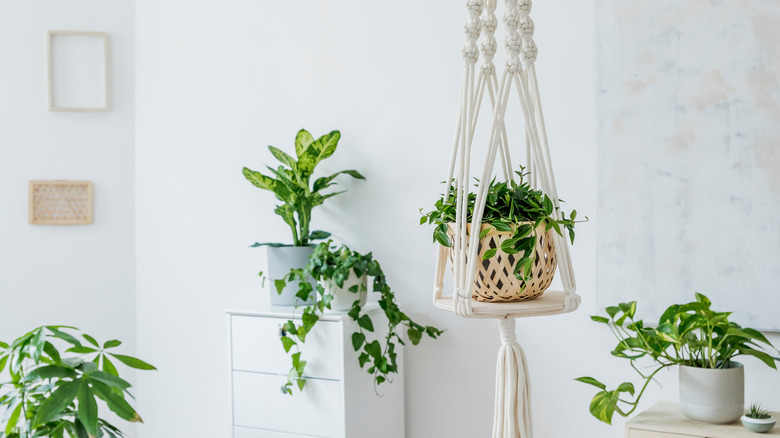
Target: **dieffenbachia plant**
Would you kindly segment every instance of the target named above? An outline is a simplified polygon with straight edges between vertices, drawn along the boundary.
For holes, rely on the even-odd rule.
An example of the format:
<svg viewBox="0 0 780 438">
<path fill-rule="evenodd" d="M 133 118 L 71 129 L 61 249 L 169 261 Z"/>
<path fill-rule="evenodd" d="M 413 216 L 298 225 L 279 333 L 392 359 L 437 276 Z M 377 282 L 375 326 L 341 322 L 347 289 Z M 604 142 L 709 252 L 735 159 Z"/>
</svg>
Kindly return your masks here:
<svg viewBox="0 0 780 438">
<path fill-rule="evenodd" d="M 326 309 L 330 309 L 333 298 L 320 283 L 332 281 L 341 289 L 353 270 L 358 279 L 364 276 L 372 277 L 372 292 L 379 294 L 378 303 L 387 319 L 387 334 L 381 339 L 369 341 L 370 334 L 375 331 L 374 322 L 361 305 L 360 292 L 367 290 L 367 284 L 353 286 L 347 290 L 356 296 L 348 315 L 357 325 L 351 336 L 352 348 L 359 353 L 358 364 L 373 376 L 376 386 L 391 380 L 391 375 L 398 372 L 397 356 L 395 342 L 405 345 L 400 335 L 405 331 L 410 342 L 417 346 L 425 334 L 434 340 L 444 332 L 432 326 L 424 326 L 415 322 L 399 308 L 394 294 L 378 261 L 374 259 L 371 253 L 365 255 L 352 251 L 347 246 L 336 247 L 329 241 L 318 244 L 305 269 L 293 269 L 285 279 L 277 280 L 276 287 L 279 292 L 286 286 L 286 282 L 310 277 L 319 282 L 316 287 L 307 281 L 300 281 L 297 296 L 303 303 L 319 291 L 320 298 L 316 303 L 302 307 L 301 324 L 289 319 L 284 326 L 285 335 L 280 339 L 287 354 L 296 349 L 291 355 L 292 365 L 284 391 L 291 395 L 293 383 L 302 391 L 306 382 L 304 375 L 306 363 L 301 357 L 299 345 L 305 343 L 307 334 L 313 329 Z"/>
<path fill-rule="evenodd" d="M 313 208 L 323 204 L 325 200 L 345 192 L 340 191 L 323 194 L 322 191 L 336 184 L 334 180 L 343 173 L 357 179 L 366 180 L 357 170 L 346 170 L 318 178 L 312 184 L 311 179 L 317 164 L 334 154 L 341 136 L 340 131 L 333 131 L 315 140 L 309 132 L 302 129 L 297 133 L 295 141 L 295 152 L 297 159 L 275 147 L 269 146 L 270 153 L 282 164 L 277 167 L 266 166 L 272 177 L 244 167 L 243 174 L 248 181 L 258 188 L 271 191 L 282 204 L 275 207 L 274 212 L 282 218 L 292 231 L 293 246 L 308 246 L 312 241 L 326 239 L 331 234 L 323 231 L 310 231 Z M 257 243 L 252 246 L 287 246 L 279 243 Z"/>
<path fill-rule="evenodd" d="M 153 366 L 137 358 L 116 353 L 114 349 L 122 344 L 117 340 L 109 340 L 101 345 L 95 338 L 87 334 L 79 334 L 77 328 L 62 326 L 43 326 L 30 331 L 9 344 L 0 341 L 0 374 L 7 370 L 10 380 L 0 384 L 0 409 L 6 412 L 0 427 L 0 438 L 32 438 L 36 437 L 65 438 L 121 437 L 125 435 L 117 428 L 99 416 L 101 405 L 105 405 L 119 417 L 130 422 L 142 422 L 141 418 L 127 400 L 132 397 L 129 391 L 131 385 L 120 377 L 114 361 L 139 370 L 155 370 Z"/>
<path fill-rule="evenodd" d="M 718 312 L 711 309 L 711 301 L 704 295 L 696 293 L 696 301 L 685 304 L 675 304 L 666 309 L 655 327 L 649 327 L 641 320 L 634 320 L 637 307 L 637 301 L 606 307 L 607 316 L 591 316 L 592 321 L 608 326 L 619 342 L 611 354 L 616 357 L 628 360 L 631 366 L 642 378 L 644 383 L 636 396 L 634 384 L 626 381 L 613 390 L 608 390 L 605 384 L 592 377 L 581 377 L 575 380 L 597 387 L 599 391 L 592 400 L 590 407 L 591 415 L 610 425 L 615 412 L 625 417 L 633 413 L 649 384 L 661 370 L 676 365 L 714 369 L 730 367 L 732 359 L 739 356 L 754 356 L 773 369 L 780 358 L 771 356 L 766 349 L 775 349 L 767 338 L 757 330 L 743 327 L 729 320 L 732 312 Z M 624 400 L 625 395 L 636 397 L 632 400 Z M 639 360 L 648 360 L 646 367 Z"/>
</svg>

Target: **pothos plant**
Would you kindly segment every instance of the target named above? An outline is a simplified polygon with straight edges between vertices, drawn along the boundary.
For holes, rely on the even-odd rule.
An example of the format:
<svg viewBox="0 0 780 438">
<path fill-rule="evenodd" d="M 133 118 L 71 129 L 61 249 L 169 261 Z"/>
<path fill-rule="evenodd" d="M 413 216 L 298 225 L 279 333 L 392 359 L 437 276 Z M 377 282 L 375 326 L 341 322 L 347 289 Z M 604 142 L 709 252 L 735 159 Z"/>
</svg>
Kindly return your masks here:
<svg viewBox="0 0 780 438">
<path fill-rule="evenodd" d="M 637 307 L 636 300 L 605 308 L 608 316 L 591 316 L 592 321 L 606 325 L 619 342 L 610 354 L 616 357 L 627 360 L 644 381 L 637 395 L 633 383 L 626 381 L 613 390 L 608 390 L 605 384 L 592 377 L 581 377 L 576 380 L 599 388 L 590 405 L 591 415 L 610 425 L 615 412 L 625 417 L 633 413 L 649 384 L 661 370 L 676 365 L 714 369 L 729 368 L 734 358 L 740 356 L 754 356 L 773 369 L 777 369 L 776 363 L 780 358 L 770 355 L 767 350 L 777 351 L 763 334 L 753 328 L 744 328 L 729 320 L 731 312 L 712 311 L 710 299 L 697 292 L 695 301 L 685 304 L 675 304 L 667 308 L 658 321 L 657 326 L 649 327 L 641 320 L 634 320 Z M 625 395 L 635 396 L 633 400 L 623 399 Z M 649 361 L 645 366 L 641 366 L 641 361 Z"/>
<path fill-rule="evenodd" d="M 119 417 L 130 422 L 142 422 L 141 418 L 128 401 L 130 384 L 120 377 L 114 361 L 139 370 L 155 370 L 153 366 L 137 358 L 116 353 L 114 349 L 122 344 L 117 340 L 110 340 L 101 344 L 93 337 L 85 333 L 80 334 L 76 328 L 63 326 L 43 326 L 30 331 L 9 344 L 0 341 L 0 374 L 7 370 L 11 380 L 0 383 L 0 406 L 6 413 L 0 429 L 0 438 L 28 438 L 39 437 L 62 438 L 123 437 L 123 432 L 99 416 L 100 405 L 104 404 Z"/>
<path fill-rule="evenodd" d="M 544 223 L 545 232 L 553 230 L 563 237 L 563 228 L 567 230 L 573 244 L 575 236 L 574 227 L 577 214 L 575 209 L 567 219 L 565 212 L 559 210 L 559 219 L 553 218 L 553 212 L 557 209 L 551 199 L 540 190 L 534 190 L 526 180 L 528 174 L 522 166 L 515 173 L 520 177 L 518 182 L 513 181 L 498 183 L 494 178 L 490 183 L 483 215 L 481 223 L 491 225 L 480 232 L 479 239 L 483 238 L 493 229 L 502 232 L 513 232 L 512 237 L 503 241 L 500 250 L 509 255 L 520 254 L 519 260 L 515 267 L 514 275 L 520 280 L 527 280 L 534 265 L 537 236 L 537 228 Z M 435 209 L 427 213 L 421 212 L 420 224 L 431 224 L 436 226 L 433 232 L 433 240 L 446 247 L 451 247 L 450 239 L 447 233 L 448 225 L 455 223 L 457 210 L 456 202 L 457 196 L 457 188 L 451 184 L 448 197 L 442 196 L 435 204 Z M 467 221 L 472 223 L 477 193 L 471 192 L 468 197 Z M 483 261 L 495 257 L 500 248 L 491 248 L 484 252 Z"/>
<path fill-rule="evenodd" d="M 274 210 L 292 230 L 293 246 L 309 246 L 311 242 L 328 238 L 330 234 L 323 231 L 310 231 L 312 210 L 328 199 L 345 192 L 339 191 L 323 194 L 322 191 L 336 184 L 334 180 L 343 173 L 357 179 L 366 180 L 357 170 L 346 170 L 318 178 L 312 184 L 311 179 L 318 164 L 335 153 L 341 136 L 340 131 L 333 131 L 315 140 L 308 131 L 301 129 L 297 134 L 295 140 L 295 158 L 274 146 L 269 146 L 270 153 L 282 164 L 277 167 L 266 166 L 272 177 L 244 167 L 243 174 L 248 181 L 260 189 L 271 191 L 281 203 Z M 252 247 L 267 246 L 279 247 L 288 245 L 277 243 L 255 243 Z"/>
<path fill-rule="evenodd" d="M 372 277 L 372 292 L 379 294 L 378 303 L 387 319 L 387 333 L 383 339 L 369 340 L 375 329 L 374 321 L 361 305 L 360 293 L 368 290 L 366 281 L 347 289 L 356 296 L 348 315 L 356 324 L 356 329 L 351 336 L 352 348 L 359 353 L 358 359 L 360 367 L 372 375 L 376 386 L 391 380 L 393 374 L 398 372 L 396 342 L 405 345 L 401 335 L 404 331 L 412 345 L 418 345 L 425 335 L 436 340 L 444 331 L 432 326 L 424 326 L 414 321 L 399 308 L 394 294 L 378 261 L 374 259 L 371 253 L 363 255 L 344 246 L 336 247 L 329 241 L 318 244 L 304 269 L 294 269 L 283 279 L 277 282 L 276 287 L 280 291 L 284 288 L 286 281 L 299 281 L 297 296 L 304 303 L 317 292 L 321 298 L 311 305 L 303 306 L 300 325 L 291 319 L 286 322 L 281 342 L 285 352 L 291 353 L 292 365 L 284 390 L 290 395 L 294 384 L 302 391 L 306 382 L 304 375 L 307 362 L 301 358 L 300 344 L 305 343 L 307 335 L 315 326 L 326 309 L 330 309 L 333 297 L 322 284 L 331 280 L 341 289 L 352 271 L 359 278 Z M 310 277 L 318 282 L 316 286 L 307 281 L 300 281 Z"/>
</svg>

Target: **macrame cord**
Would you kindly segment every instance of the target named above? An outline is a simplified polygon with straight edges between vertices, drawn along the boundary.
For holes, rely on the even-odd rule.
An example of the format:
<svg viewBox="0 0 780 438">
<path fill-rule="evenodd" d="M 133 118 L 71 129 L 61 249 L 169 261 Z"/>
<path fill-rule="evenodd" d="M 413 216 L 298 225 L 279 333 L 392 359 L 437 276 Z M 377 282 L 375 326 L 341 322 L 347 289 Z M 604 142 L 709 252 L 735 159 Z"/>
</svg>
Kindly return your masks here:
<svg viewBox="0 0 780 438">
<path fill-rule="evenodd" d="M 530 16 L 532 0 L 505 0 L 506 9 L 503 17 L 507 58 L 500 80 L 494 61 L 498 45 L 494 34 L 498 27 L 497 0 L 466 0 L 468 17 L 464 29 L 466 42 L 463 48 L 464 72 L 459 101 L 458 118 L 445 187 L 455 186 L 456 217 L 451 249 L 440 245 L 434 289 L 434 304 L 464 318 L 498 318 L 502 344 L 498 355 L 493 438 L 532 438 L 529 378 L 525 354 L 515 338 L 515 317 L 565 313 L 575 310 L 579 303 L 568 241 L 564 236 L 551 233 L 558 258 L 558 270 L 564 290 L 560 297 L 560 304 L 543 310 L 523 310 L 522 303 L 481 303 L 476 311 L 472 296 L 479 260 L 479 232 L 468 233 L 468 208 L 471 154 L 478 119 L 486 94 L 493 112 L 484 164 L 477 188 L 472 224 L 481 224 L 496 160 L 501 176 L 507 181 L 515 180 L 505 122 L 506 111 L 510 98 L 516 95 L 521 107 L 525 129 L 525 147 L 526 169 L 530 174 L 530 183 L 533 188 L 544 192 L 554 202 L 553 219 L 560 219 L 560 202 L 555 182 L 535 66 L 538 50 L 533 38 L 535 26 Z M 454 288 L 451 298 L 443 297 L 443 283 L 448 257 L 451 252 Z M 445 202 L 450 196 L 450 191 L 446 189 Z"/>
</svg>

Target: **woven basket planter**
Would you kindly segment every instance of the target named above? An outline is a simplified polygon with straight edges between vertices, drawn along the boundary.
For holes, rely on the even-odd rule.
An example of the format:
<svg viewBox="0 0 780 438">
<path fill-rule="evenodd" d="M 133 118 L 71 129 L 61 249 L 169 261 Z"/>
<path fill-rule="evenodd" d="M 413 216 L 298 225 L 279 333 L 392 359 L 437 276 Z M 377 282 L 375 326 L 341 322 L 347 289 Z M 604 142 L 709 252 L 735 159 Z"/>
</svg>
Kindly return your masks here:
<svg viewBox="0 0 780 438">
<path fill-rule="evenodd" d="M 478 252 L 477 274 L 475 280 L 475 289 L 471 297 L 476 301 L 493 303 L 525 301 L 535 299 L 542 295 L 551 284 L 554 277 L 557 265 L 557 258 L 550 230 L 546 233 L 543 224 L 536 229 L 537 241 L 534 249 L 535 258 L 530 281 L 523 281 L 516 278 L 513 273 L 520 258 L 520 254 L 513 255 L 507 254 L 500 249 L 501 245 L 504 241 L 512 238 L 513 231 L 500 232 L 488 224 L 481 224 L 480 232 L 490 227 L 488 234 L 480 240 Z M 488 260 L 482 260 L 483 254 L 491 248 L 498 248 L 496 255 Z M 451 222 L 448 226 L 448 234 L 450 241 L 454 243 L 454 230 L 455 224 Z M 450 261 L 454 264 L 454 251 L 450 249 Z M 470 235 L 471 231 L 470 222 L 467 226 Z"/>
</svg>

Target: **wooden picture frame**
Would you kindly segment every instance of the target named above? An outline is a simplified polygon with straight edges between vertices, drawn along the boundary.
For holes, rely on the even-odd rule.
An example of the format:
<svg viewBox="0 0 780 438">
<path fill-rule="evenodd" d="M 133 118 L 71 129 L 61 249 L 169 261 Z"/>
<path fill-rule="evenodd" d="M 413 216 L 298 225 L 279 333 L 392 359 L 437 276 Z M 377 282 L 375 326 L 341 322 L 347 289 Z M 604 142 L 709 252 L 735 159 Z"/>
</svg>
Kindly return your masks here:
<svg viewBox="0 0 780 438">
<path fill-rule="evenodd" d="M 93 219 L 93 184 L 89 181 L 70 181 L 59 180 L 55 181 L 29 181 L 29 223 L 33 225 L 84 225 L 91 224 Z"/>
<path fill-rule="evenodd" d="M 104 32 L 57 30 L 51 30 L 47 32 L 46 42 L 47 72 L 48 105 L 49 111 L 60 112 L 105 112 L 110 110 L 110 60 L 109 35 Z M 103 46 L 102 55 L 103 59 L 101 63 L 102 71 L 97 74 L 102 74 L 104 84 L 95 86 L 95 90 L 99 89 L 102 90 L 103 97 L 102 102 L 94 106 L 84 106 L 65 103 L 58 103 L 56 97 L 58 89 L 57 80 L 56 57 L 54 45 L 55 38 L 60 37 L 92 37 L 100 39 Z"/>
</svg>

